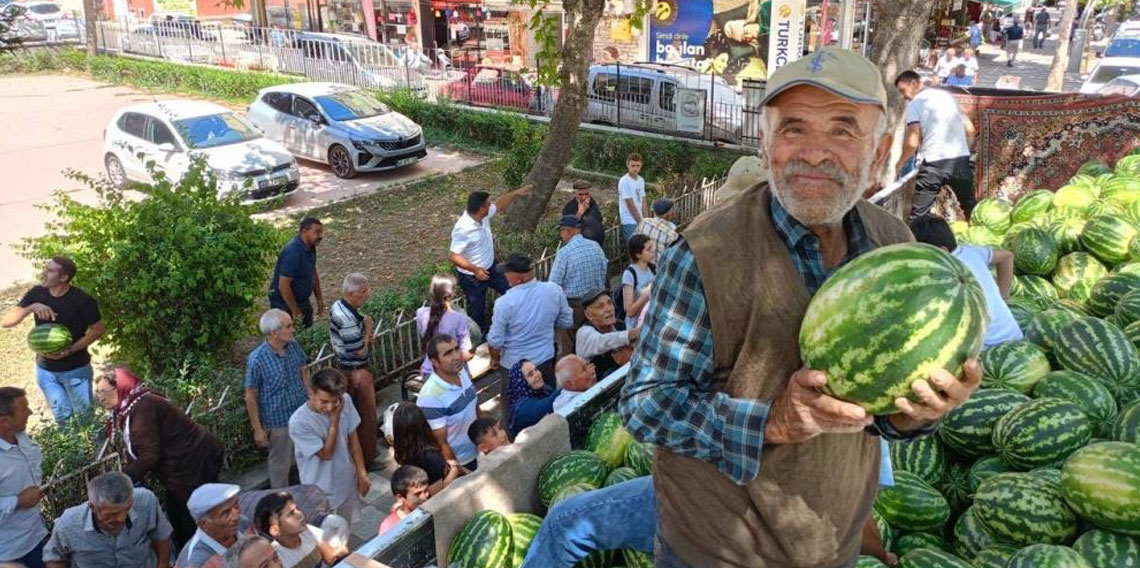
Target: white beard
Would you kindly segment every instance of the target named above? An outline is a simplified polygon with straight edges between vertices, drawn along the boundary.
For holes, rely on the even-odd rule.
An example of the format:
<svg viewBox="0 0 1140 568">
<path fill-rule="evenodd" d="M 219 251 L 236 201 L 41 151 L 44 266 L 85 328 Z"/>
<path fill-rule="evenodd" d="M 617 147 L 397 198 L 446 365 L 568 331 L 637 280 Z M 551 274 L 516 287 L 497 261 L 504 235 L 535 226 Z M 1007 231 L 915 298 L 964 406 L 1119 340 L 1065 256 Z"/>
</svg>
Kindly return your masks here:
<svg viewBox="0 0 1140 568">
<path fill-rule="evenodd" d="M 829 201 L 800 199 L 786 181 L 785 176 L 771 175 L 770 183 L 773 193 L 780 203 L 791 216 L 807 227 L 835 225 L 839 224 L 848 211 L 861 199 L 863 189 L 869 186 L 871 163 L 864 160 L 854 184 L 847 180 L 843 185 L 841 192 Z M 769 165 L 769 170 L 774 172 Z"/>
</svg>

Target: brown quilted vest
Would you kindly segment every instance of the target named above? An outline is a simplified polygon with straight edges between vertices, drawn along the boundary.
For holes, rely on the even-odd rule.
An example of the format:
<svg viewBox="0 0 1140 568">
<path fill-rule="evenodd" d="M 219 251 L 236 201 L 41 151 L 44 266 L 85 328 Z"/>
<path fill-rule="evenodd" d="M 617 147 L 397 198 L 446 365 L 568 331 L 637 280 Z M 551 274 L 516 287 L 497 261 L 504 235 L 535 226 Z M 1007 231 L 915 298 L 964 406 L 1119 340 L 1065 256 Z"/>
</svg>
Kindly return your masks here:
<svg viewBox="0 0 1140 568">
<path fill-rule="evenodd" d="M 656 449 L 654 473 L 662 538 L 692 568 L 733 567 L 764 568 L 832 568 L 847 565 L 859 553 L 862 527 L 869 514 L 877 489 L 880 448 L 877 438 L 863 433 L 822 435 L 804 443 L 766 446 L 762 452 L 760 477 L 742 487 L 718 471 L 717 465 Z M 802 366 L 798 346 L 798 331 L 811 296 L 770 218 L 770 194 L 767 184 L 760 184 L 720 204 L 698 218 L 684 233 L 697 261 L 708 302 L 717 372 L 714 389 L 736 398 L 772 399 L 783 389 L 789 377 Z M 860 200 L 856 207 L 873 247 L 914 240 L 904 223 L 873 204 Z"/>
</svg>

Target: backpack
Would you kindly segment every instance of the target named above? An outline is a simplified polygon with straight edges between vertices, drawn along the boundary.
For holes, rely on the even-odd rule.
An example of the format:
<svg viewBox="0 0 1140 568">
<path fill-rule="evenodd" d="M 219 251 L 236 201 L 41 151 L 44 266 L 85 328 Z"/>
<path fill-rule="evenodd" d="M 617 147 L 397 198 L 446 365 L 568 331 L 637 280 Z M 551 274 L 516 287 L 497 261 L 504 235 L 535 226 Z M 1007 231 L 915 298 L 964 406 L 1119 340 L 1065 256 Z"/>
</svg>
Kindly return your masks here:
<svg viewBox="0 0 1140 568">
<path fill-rule="evenodd" d="M 620 280 L 615 286 L 611 292 L 611 298 L 615 311 L 615 320 L 619 322 L 625 322 L 627 315 L 624 303 L 623 291 L 624 285 Z M 625 269 L 632 275 L 633 281 L 633 287 L 636 292 L 638 286 L 638 274 L 632 265 Z M 649 267 L 650 271 L 655 275 L 655 266 L 651 264 Z"/>
</svg>

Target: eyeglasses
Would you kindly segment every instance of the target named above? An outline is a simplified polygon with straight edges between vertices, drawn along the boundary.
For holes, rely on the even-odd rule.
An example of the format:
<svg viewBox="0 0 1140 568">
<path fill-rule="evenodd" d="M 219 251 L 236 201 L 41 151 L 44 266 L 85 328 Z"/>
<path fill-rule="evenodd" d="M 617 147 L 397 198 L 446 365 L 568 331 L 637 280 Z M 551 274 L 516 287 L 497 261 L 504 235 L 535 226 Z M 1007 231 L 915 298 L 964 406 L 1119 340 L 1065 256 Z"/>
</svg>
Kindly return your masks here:
<svg viewBox="0 0 1140 568">
<path fill-rule="evenodd" d="M 101 395 L 107 395 L 117 391 L 117 389 L 113 387 L 107 387 L 103 388 L 97 389 L 96 388 L 95 393 Z"/>
</svg>

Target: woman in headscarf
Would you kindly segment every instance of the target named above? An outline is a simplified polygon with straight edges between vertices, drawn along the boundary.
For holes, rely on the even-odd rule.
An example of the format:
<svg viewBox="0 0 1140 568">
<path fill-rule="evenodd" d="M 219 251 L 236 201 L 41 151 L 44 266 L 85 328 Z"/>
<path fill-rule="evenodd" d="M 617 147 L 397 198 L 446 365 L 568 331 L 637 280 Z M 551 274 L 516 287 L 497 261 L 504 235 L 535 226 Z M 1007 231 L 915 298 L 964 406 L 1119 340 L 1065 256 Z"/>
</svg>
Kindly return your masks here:
<svg viewBox="0 0 1140 568">
<path fill-rule="evenodd" d="M 553 404 L 559 393 L 558 389 L 545 384 L 541 371 L 529 360 L 523 359 L 514 365 L 509 371 L 508 393 L 509 413 L 507 424 L 511 440 L 522 430 L 539 422 L 544 416 L 553 412 Z"/>
<path fill-rule="evenodd" d="M 121 470 L 139 484 L 148 473 L 152 473 L 169 493 L 166 509 L 178 543 L 185 544 L 193 535 L 197 527 L 187 508 L 187 502 L 192 492 L 203 484 L 217 481 L 223 464 L 223 450 L 218 441 L 208 429 L 190 419 L 181 408 L 171 402 L 163 395 L 144 386 L 132 372 L 123 367 L 112 367 L 97 378 L 94 388 L 96 401 L 110 412 L 105 427 L 110 440 L 118 432 L 122 440 L 121 458 L 125 461 Z"/>
</svg>

